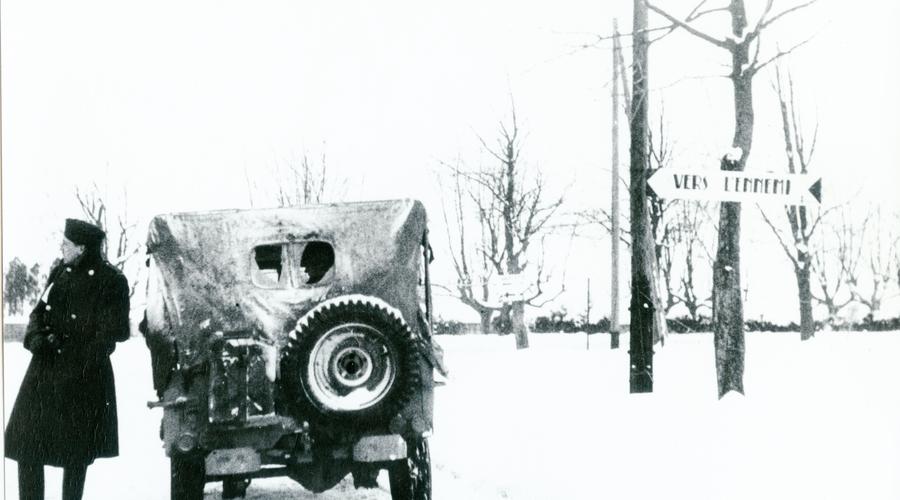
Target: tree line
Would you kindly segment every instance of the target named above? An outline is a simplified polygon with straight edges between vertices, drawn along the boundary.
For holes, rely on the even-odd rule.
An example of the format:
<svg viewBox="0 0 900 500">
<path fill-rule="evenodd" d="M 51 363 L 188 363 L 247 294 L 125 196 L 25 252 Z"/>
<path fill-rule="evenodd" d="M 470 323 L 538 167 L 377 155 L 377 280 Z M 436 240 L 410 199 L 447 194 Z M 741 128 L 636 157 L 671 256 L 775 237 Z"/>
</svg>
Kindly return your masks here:
<svg viewBox="0 0 900 500">
<path fill-rule="evenodd" d="M 610 237 L 613 224 L 608 206 L 570 209 L 565 203 L 566 187 L 552 193 L 540 169 L 530 165 L 525 154 L 521 121 L 513 107 L 492 138 L 474 137 L 493 161 L 473 167 L 464 159 L 440 162 L 439 178 L 444 196 L 437 224 L 446 232 L 448 247 L 443 250 L 458 280 L 436 285 L 479 314 L 482 332 L 511 332 L 524 307 L 544 308 L 565 293 L 565 268 L 546 256 L 548 240 L 555 238 L 567 246 L 580 239 L 588 240 L 594 228 Z M 812 318 L 838 328 L 851 319 L 844 315 L 854 305 L 865 310 L 865 318 L 878 318 L 886 302 L 900 294 L 900 216 L 875 205 L 845 206 L 785 207 L 783 215 L 759 210 L 801 283 L 808 283 L 808 288 L 798 288 L 801 323 Z M 682 316 L 699 325 L 712 314 L 712 288 L 708 275 L 715 258 L 715 206 L 708 202 L 663 200 L 651 195 L 649 201 L 654 264 L 657 271 L 661 305 L 665 316 Z M 134 294 L 141 281 L 143 235 L 137 234 L 137 221 L 129 219 L 127 209 L 110 210 L 106 194 L 95 185 L 75 188 L 73 195 L 85 218 L 108 231 L 107 252 L 111 262 L 128 276 Z M 317 162 L 304 155 L 302 160 L 276 168 L 278 190 L 271 191 L 247 183 L 253 203 L 289 206 L 344 200 L 346 196 L 346 182 L 329 173 L 324 155 Z M 803 138 L 799 123 L 793 79 L 779 70 L 780 79 L 773 81 L 783 121 L 786 171 L 812 172 L 815 133 Z M 49 267 L 14 256 L 4 267 L 4 302 L 8 315 L 24 314 L 39 298 Z M 650 137 L 651 171 L 671 166 L 678 156 L 664 114 L 658 114 Z M 499 275 L 528 272 L 529 286 L 520 297 L 522 308 L 497 298 L 491 287 Z M 631 238 L 627 228 L 619 236 L 630 252 Z M 627 192 L 628 179 L 619 179 Z"/>
</svg>

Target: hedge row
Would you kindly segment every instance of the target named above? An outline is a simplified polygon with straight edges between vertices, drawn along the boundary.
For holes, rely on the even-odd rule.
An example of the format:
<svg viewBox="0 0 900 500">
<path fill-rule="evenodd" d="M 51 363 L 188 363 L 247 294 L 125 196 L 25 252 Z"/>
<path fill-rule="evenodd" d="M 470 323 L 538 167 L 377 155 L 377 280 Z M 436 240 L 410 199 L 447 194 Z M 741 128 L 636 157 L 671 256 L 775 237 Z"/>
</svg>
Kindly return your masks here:
<svg viewBox="0 0 900 500">
<path fill-rule="evenodd" d="M 573 333 L 577 332 L 600 333 L 605 333 L 609 331 L 610 323 L 608 319 L 604 318 L 594 323 L 586 323 L 554 315 L 549 317 L 545 316 L 538 317 L 530 327 L 533 333 Z M 900 317 L 878 320 L 867 319 L 861 322 L 836 325 L 830 327 L 835 330 L 864 331 L 891 331 L 900 330 Z M 688 317 L 667 319 L 668 332 L 677 334 L 699 332 L 708 332 L 713 330 L 711 319 L 703 317 L 698 320 L 694 320 Z M 480 328 L 476 325 L 453 321 L 436 320 L 434 326 L 434 334 L 445 335 L 454 335 L 480 333 Z M 747 320 L 744 324 L 745 331 L 756 332 L 760 331 L 771 332 L 798 332 L 800 328 L 797 323 L 781 324 L 758 320 Z M 824 329 L 827 323 L 816 322 L 815 327 L 817 331 Z M 503 331 L 502 326 L 495 323 L 495 331 Z"/>
</svg>

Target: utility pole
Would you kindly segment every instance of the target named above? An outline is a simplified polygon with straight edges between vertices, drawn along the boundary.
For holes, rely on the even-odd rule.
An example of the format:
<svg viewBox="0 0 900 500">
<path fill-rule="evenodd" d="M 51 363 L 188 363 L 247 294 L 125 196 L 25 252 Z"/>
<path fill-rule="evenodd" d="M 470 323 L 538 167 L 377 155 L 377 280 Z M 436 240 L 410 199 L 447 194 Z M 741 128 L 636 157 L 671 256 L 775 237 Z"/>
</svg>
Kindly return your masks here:
<svg viewBox="0 0 900 500">
<path fill-rule="evenodd" d="M 590 337 L 591 333 L 589 333 L 591 305 L 592 307 L 591 299 L 590 278 L 587 278 L 586 304 L 585 321 L 584 320 L 587 348 L 589 351 L 590 347 Z"/>
<path fill-rule="evenodd" d="M 612 119 L 612 163 L 611 194 L 611 298 L 610 325 L 610 349 L 617 349 L 619 345 L 619 287 L 619 250 L 620 228 L 619 199 L 619 124 L 618 120 L 619 108 L 619 89 L 620 69 L 619 60 L 621 48 L 619 37 L 617 19 L 613 19 L 613 54 Z"/>
<path fill-rule="evenodd" d="M 649 44 L 647 31 L 648 17 L 648 7 L 644 0 L 634 0 L 633 35 L 633 54 L 630 162 L 630 209 L 632 242 L 631 265 L 630 338 L 630 393 L 653 392 L 653 335 L 655 303 L 653 292 L 653 243 L 650 231 L 646 184 L 648 160 L 648 52 Z"/>
<path fill-rule="evenodd" d="M 592 305 L 591 295 L 590 282 L 590 278 L 587 278 L 586 302 L 585 324 L 590 324 L 590 316 Z"/>
</svg>

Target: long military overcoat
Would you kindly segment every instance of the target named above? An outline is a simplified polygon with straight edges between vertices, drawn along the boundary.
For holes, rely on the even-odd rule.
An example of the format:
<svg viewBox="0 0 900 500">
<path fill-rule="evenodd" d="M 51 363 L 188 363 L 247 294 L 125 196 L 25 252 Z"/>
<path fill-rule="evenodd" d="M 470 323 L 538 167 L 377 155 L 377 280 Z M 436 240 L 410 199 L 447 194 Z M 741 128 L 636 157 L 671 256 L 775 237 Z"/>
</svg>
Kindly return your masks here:
<svg viewBox="0 0 900 500">
<path fill-rule="evenodd" d="M 115 348 L 115 343 L 126 340 L 129 335 L 129 294 L 127 280 L 120 272 L 98 255 L 84 255 L 72 265 L 60 264 L 51 271 L 45 291 L 29 318 L 24 344 L 28 348 L 39 344 L 34 337 L 54 334 L 60 344 L 53 348 L 33 349 L 33 355 L 15 402 L 5 435 L 5 456 L 21 462 L 59 466 L 90 464 L 96 458 L 118 456 L 117 412 L 114 379 L 109 356 Z"/>
</svg>

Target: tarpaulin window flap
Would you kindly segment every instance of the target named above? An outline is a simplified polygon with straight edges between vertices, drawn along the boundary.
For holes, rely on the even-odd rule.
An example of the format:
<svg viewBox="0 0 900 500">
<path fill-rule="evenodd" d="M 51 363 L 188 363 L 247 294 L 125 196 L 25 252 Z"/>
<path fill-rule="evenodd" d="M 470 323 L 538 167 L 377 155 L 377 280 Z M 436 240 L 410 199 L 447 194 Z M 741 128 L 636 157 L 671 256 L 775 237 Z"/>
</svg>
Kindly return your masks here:
<svg viewBox="0 0 900 500">
<path fill-rule="evenodd" d="M 264 244 L 254 247 L 251 256 L 251 279 L 254 284 L 263 288 L 296 288 L 313 285 L 321 285 L 332 275 L 331 271 L 334 264 L 334 251 L 331 244 L 323 241 L 314 240 L 300 242 Z"/>
</svg>

